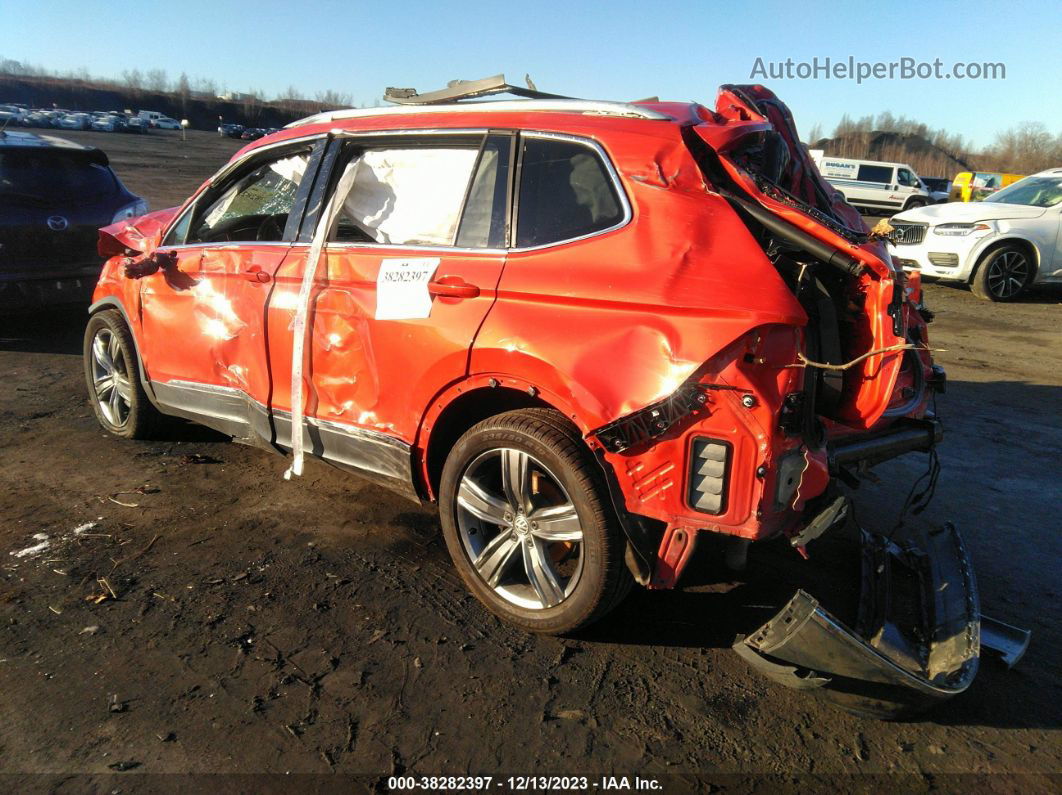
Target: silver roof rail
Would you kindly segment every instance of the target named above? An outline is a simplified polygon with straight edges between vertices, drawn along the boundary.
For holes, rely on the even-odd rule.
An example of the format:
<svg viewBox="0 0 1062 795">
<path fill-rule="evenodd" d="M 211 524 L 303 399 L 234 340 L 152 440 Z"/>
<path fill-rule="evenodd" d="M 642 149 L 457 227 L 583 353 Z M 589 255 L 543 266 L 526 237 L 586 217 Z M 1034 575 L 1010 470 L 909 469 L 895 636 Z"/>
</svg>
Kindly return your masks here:
<svg viewBox="0 0 1062 795">
<path fill-rule="evenodd" d="M 651 109 L 627 103 L 591 100 L 561 99 L 552 100 L 526 99 L 522 100 L 471 102 L 390 107 L 353 109 L 330 111 L 304 118 L 288 124 L 285 129 L 314 124 L 360 118 L 462 112 L 470 113 L 491 112 L 555 112 L 604 116 L 615 116 L 660 121 L 672 121 L 672 117 Z"/>
</svg>

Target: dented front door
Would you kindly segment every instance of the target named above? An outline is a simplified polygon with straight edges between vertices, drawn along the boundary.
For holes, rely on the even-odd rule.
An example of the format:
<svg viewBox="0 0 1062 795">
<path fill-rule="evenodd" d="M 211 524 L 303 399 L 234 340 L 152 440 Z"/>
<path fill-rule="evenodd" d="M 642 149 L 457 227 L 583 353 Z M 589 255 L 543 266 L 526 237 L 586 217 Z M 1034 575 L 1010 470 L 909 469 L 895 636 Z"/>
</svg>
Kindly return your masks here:
<svg viewBox="0 0 1062 795">
<path fill-rule="evenodd" d="M 318 162 L 321 144 L 305 142 L 254 156 L 221 177 L 178 220 L 155 256 L 161 268 L 141 281 L 145 359 L 157 399 L 167 409 L 241 438 L 270 437 L 268 410 L 271 386 L 265 340 L 265 308 L 275 275 L 291 249 L 298 228 L 308 186 L 303 184 Z"/>
<path fill-rule="evenodd" d="M 290 248 L 286 244 L 263 244 L 223 247 L 193 247 L 170 251 L 174 264 L 143 279 L 141 289 L 143 313 L 143 352 L 158 401 L 226 432 L 242 436 L 256 412 L 264 418 L 269 396 L 269 379 L 265 353 L 263 316 L 271 279 Z"/>
</svg>

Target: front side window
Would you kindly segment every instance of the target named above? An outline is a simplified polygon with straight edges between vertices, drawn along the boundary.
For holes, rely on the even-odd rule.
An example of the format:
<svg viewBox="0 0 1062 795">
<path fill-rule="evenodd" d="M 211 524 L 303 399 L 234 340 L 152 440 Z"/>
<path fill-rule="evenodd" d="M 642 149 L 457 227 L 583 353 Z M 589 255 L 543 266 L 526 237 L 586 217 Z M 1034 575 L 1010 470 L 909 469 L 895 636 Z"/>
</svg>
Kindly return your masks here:
<svg viewBox="0 0 1062 795">
<path fill-rule="evenodd" d="M 310 157 L 310 149 L 249 166 L 250 170 L 242 170 L 204 196 L 205 204 L 198 206 L 189 217 L 187 237 L 184 241 L 167 239 L 167 243 L 208 243 L 241 241 L 280 242 L 285 239 L 285 229 L 294 204 L 298 188 L 305 174 Z M 174 230 L 185 225 L 183 217 Z"/>
<path fill-rule="evenodd" d="M 901 185 L 911 187 L 917 187 L 918 183 L 912 172 L 906 169 L 898 169 L 898 183 Z"/>
<path fill-rule="evenodd" d="M 522 141 L 516 246 L 523 247 L 542 245 L 581 237 L 613 227 L 622 222 L 624 214 L 620 198 L 604 164 L 594 149 L 578 142 L 548 138 L 527 137 Z"/>
<path fill-rule="evenodd" d="M 476 146 L 409 146 L 411 147 L 355 150 L 340 174 L 336 188 L 341 206 L 329 240 L 341 242 L 360 242 L 393 245 L 419 245 L 450 246 L 454 244 L 463 205 L 479 152 Z"/>
</svg>

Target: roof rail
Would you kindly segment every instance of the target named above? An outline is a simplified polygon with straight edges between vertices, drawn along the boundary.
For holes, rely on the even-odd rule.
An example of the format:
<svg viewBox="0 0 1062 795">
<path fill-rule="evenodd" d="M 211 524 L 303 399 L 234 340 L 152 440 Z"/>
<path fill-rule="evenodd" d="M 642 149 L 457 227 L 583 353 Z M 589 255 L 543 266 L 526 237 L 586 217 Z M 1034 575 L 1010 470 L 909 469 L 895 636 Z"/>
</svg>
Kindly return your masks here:
<svg viewBox="0 0 1062 795">
<path fill-rule="evenodd" d="M 525 98 L 540 99 L 574 99 L 567 96 L 538 91 L 528 75 L 525 79 L 528 85 L 526 88 L 507 83 L 503 73 L 490 77 L 471 81 L 461 80 L 449 81 L 447 88 L 421 94 L 412 88 L 401 88 L 389 87 L 385 90 L 384 99 L 400 105 L 421 105 L 454 102 L 505 93 Z"/>
<path fill-rule="evenodd" d="M 285 128 L 289 128 L 349 119 L 385 116 L 414 115 L 430 113 L 480 112 L 555 112 L 605 116 L 615 116 L 660 121 L 671 121 L 672 117 L 651 109 L 627 103 L 591 100 L 561 99 L 552 100 L 525 99 L 508 101 L 487 101 L 391 107 L 351 109 L 324 112 L 289 123 Z"/>
</svg>

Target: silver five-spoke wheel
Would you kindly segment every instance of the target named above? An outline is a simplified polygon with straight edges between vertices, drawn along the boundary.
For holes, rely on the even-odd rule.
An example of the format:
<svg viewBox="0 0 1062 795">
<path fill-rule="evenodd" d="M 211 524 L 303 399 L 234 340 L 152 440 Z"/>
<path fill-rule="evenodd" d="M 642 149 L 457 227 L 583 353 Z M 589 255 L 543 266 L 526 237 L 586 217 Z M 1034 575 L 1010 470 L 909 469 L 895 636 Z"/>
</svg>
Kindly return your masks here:
<svg viewBox="0 0 1062 795">
<path fill-rule="evenodd" d="M 529 609 L 543 609 L 558 606 L 577 587 L 582 571 L 582 551 L 583 533 L 575 506 L 556 476 L 542 463 L 524 451 L 511 448 L 488 450 L 470 462 L 461 477 L 457 494 L 457 522 L 463 547 L 476 572 L 495 593 L 517 606 Z"/>
<path fill-rule="evenodd" d="M 105 419 L 112 425 L 119 428 L 125 425 L 128 420 L 132 399 L 132 383 L 129 363 L 116 335 L 109 328 L 99 328 L 92 341 L 91 350 L 92 385 L 99 408 Z"/>
</svg>

